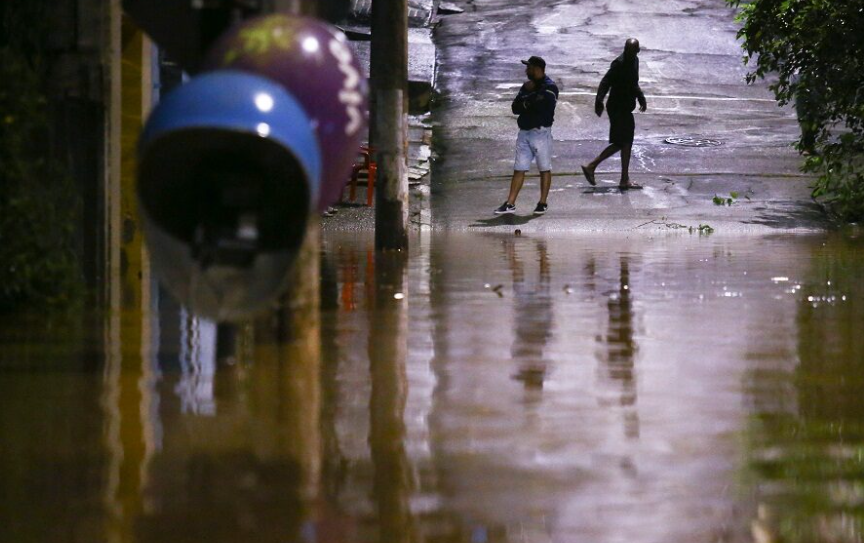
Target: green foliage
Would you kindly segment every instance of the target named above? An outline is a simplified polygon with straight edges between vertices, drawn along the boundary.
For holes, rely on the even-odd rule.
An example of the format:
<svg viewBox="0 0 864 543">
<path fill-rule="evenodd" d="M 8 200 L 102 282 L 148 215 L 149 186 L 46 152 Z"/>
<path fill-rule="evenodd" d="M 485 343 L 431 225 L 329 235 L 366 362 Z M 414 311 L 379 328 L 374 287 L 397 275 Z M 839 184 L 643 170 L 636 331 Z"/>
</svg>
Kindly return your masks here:
<svg viewBox="0 0 864 543">
<path fill-rule="evenodd" d="M 735 203 L 739 196 L 739 193 L 732 191 L 728 197 L 722 197 L 715 194 L 712 200 L 715 205 L 722 206 L 731 206 Z"/>
<path fill-rule="evenodd" d="M 15 3 L 15 7 L 7 6 L 2 9 L 3 40 L 0 44 L 0 120 L 0 311 L 7 311 L 28 304 L 40 306 L 62 306 L 79 299 L 82 288 L 80 265 L 77 254 L 75 228 L 80 212 L 79 197 L 70 175 L 50 157 L 49 143 L 48 101 L 45 92 L 44 59 L 37 40 L 39 36 L 30 31 L 35 25 L 13 29 L 11 25 L 27 23 L 26 16 L 39 15 L 29 3 Z"/>
<path fill-rule="evenodd" d="M 770 86 L 780 104 L 796 103 L 804 133 L 812 135 L 813 142 L 806 134 L 798 141 L 799 150 L 814 153 L 805 163 L 804 170 L 818 175 L 813 196 L 822 198 L 846 221 L 864 220 L 864 88 L 864 0 L 753 0 L 744 4 L 741 0 L 726 0 L 729 4 L 741 8 L 739 19 L 743 24 L 739 34 L 746 52 L 745 61 L 753 67 L 747 78 L 749 83 L 774 73 L 778 78 Z"/>
</svg>

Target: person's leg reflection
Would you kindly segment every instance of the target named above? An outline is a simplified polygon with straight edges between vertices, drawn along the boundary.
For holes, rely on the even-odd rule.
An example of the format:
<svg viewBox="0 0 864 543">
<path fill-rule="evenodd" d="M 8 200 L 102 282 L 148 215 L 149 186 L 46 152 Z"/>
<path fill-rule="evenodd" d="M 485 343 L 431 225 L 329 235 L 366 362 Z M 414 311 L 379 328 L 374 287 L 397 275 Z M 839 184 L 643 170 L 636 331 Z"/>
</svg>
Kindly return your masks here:
<svg viewBox="0 0 864 543">
<path fill-rule="evenodd" d="M 518 253 L 515 241 L 509 238 L 505 243 L 505 251 L 512 273 L 513 281 L 515 324 L 514 337 L 511 354 L 518 368 L 513 378 L 523 382 L 526 389 L 542 389 L 547 376 L 548 362 L 544 357 L 544 351 L 551 334 L 553 324 L 552 303 L 550 288 L 550 266 L 545 239 L 534 241 L 538 265 L 537 280 L 530 284 L 525 280 L 525 265 Z"/>
</svg>

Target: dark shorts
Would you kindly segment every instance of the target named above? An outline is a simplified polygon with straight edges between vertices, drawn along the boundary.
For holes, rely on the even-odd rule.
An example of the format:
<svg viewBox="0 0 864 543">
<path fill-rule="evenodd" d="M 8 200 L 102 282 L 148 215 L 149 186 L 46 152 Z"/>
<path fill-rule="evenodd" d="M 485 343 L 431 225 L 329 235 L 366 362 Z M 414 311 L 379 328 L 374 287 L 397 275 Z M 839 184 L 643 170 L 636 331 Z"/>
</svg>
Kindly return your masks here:
<svg viewBox="0 0 864 543">
<path fill-rule="evenodd" d="M 609 109 L 607 112 L 609 117 L 610 123 L 609 143 L 622 147 L 626 147 L 632 145 L 634 139 L 635 127 L 635 120 L 632 112 L 626 111 L 618 111 Z"/>
</svg>

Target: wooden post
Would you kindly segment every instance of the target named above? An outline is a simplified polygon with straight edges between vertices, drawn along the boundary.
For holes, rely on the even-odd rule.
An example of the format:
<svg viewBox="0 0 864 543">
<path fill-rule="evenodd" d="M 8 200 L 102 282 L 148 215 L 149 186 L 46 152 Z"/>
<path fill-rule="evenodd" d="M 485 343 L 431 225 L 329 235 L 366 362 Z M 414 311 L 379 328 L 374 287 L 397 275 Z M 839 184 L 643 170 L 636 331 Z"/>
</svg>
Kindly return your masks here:
<svg viewBox="0 0 864 543">
<path fill-rule="evenodd" d="M 375 145 L 377 168 L 375 223 L 376 231 L 375 236 L 377 249 L 408 249 L 407 227 L 408 221 L 408 184 L 404 134 L 407 123 L 406 112 L 408 65 L 408 38 L 407 0 L 375 0 L 372 9 L 371 76 L 371 91 L 373 107 L 371 139 Z"/>
</svg>

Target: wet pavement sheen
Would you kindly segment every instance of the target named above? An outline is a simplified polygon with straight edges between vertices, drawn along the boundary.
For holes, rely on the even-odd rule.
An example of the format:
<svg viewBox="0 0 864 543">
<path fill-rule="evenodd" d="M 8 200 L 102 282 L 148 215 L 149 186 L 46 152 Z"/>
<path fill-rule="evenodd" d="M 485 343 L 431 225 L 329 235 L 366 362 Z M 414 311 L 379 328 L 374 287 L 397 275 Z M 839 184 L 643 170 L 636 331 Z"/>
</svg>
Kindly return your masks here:
<svg viewBox="0 0 864 543">
<path fill-rule="evenodd" d="M 527 234 L 424 233 L 413 238 L 411 253 L 375 254 L 370 234 L 333 233 L 326 238 L 322 261 L 321 333 L 296 342 L 279 339 L 279 317 L 237 329 L 232 348 L 217 347 L 215 325 L 189 315 L 169 300 L 155 295 L 140 313 L 70 318 L 5 317 L 0 325 L 0 535 L 2 542 L 152 542 L 221 541 L 340 542 L 574 542 L 861 541 L 864 536 L 864 290 L 859 279 L 864 238 L 840 234 L 782 236 Z"/>
<path fill-rule="evenodd" d="M 443 229 L 508 231 L 509 221 L 492 219 L 492 211 L 507 198 L 518 130 L 510 105 L 526 77 L 520 60 L 536 54 L 547 61 L 546 73 L 561 89 L 553 124 L 552 185 L 547 216 L 528 222 L 540 190 L 536 167 L 532 169 L 516 205 L 524 232 L 622 231 L 661 217 L 690 226 L 709 224 L 719 232 L 787 233 L 820 230 L 828 225 L 823 211 L 810 200 L 812 179 L 799 171 L 803 161 L 792 145 L 800 133 L 792 106 L 778 107 L 767 80 L 747 85 L 735 11 L 723 0 L 643 0 L 635 3 L 618 0 L 482 0 L 458 0 L 464 14 L 444 17 L 434 36 L 439 50 L 439 96 L 433 109 L 434 151 L 441 157 L 435 164 L 431 190 L 432 227 Z M 646 190 L 618 194 L 621 163 L 617 154 L 597 169 L 598 188 L 589 187 L 580 170 L 608 145 L 608 115 L 597 119 L 593 106 L 598 84 L 629 38 L 640 39 L 640 86 L 647 96 L 648 111 L 635 114 L 636 131 L 629 174 Z M 668 137 L 710 138 L 723 143 L 715 147 L 692 148 L 665 143 Z M 713 196 L 741 195 L 734 206 L 715 206 Z"/>
</svg>

